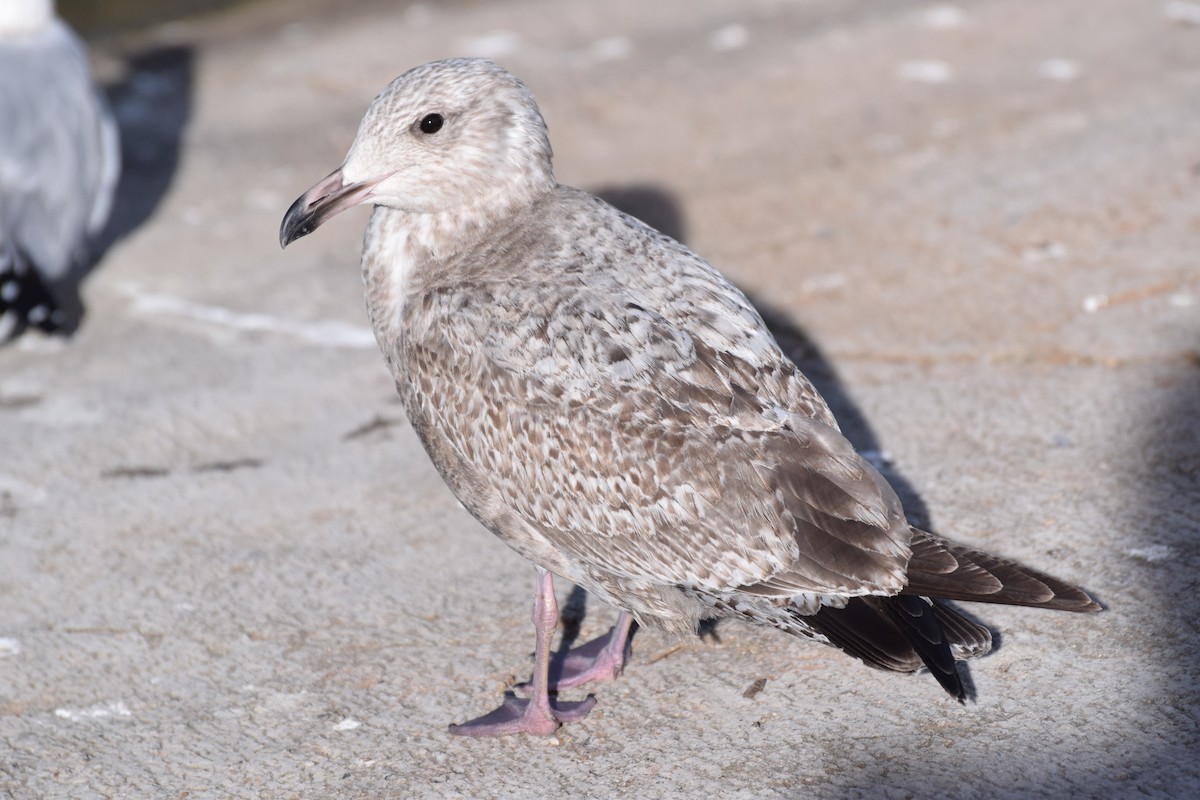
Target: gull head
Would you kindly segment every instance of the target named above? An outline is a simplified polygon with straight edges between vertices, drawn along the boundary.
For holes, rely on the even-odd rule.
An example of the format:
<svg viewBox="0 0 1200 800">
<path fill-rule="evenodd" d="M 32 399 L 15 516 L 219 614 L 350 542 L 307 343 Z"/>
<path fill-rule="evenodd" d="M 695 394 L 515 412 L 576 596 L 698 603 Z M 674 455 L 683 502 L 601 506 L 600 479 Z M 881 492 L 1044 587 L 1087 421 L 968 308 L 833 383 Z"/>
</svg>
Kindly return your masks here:
<svg viewBox="0 0 1200 800">
<path fill-rule="evenodd" d="M 555 185 L 551 164 L 551 150 L 544 121 L 530 91 L 519 80 L 489 60 L 472 58 L 437 61 L 415 68 L 395 79 L 369 106 L 343 165 L 305 192 L 288 210 L 281 225 L 280 240 L 283 246 L 315 230 L 329 218 L 350 207 L 367 202 L 412 214 L 499 213 L 528 202 Z"/>
</svg>

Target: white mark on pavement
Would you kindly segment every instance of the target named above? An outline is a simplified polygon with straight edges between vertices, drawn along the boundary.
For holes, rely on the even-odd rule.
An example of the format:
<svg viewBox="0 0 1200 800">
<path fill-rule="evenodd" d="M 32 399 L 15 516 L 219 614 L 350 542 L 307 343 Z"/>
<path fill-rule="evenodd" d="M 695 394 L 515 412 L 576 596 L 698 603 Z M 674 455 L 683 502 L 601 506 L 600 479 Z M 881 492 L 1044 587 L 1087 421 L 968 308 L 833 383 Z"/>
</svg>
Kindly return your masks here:
<svg viewBox="0 0 1200 800">
<path fill-rule="evenodd" d="M 1170 21 L 1182 24 L 1200 26 L 1200 3 L 1190 2 L 1184 2 L 1180 0 L 1174 0 L 1165 5 L 1163 12 L 1164 16 Z"/>
<path fill-rule="evenodd" d="M 511 30 L 501 29 L 470 37 L 465 37 L 458 40 L 456 49 L 467 55 L 490 58 L 503 58 L 516 52 L 523 45 L 519 34 Z"/>
<path fill-rule="evenodd" d="M 169 295 L 146 292 L 131 286 L 124 291 L 133 300 L 133 312 L 142 314 L 180 317 L 220 327 L 246 332 L 270 333 L 288 336 L 310 344 L 339 348 L 374 348 L 376 344 L 374 334 L 369 328 L 332 320 L 301 321 L 255 313 L 241 313 L 222 307 L 198 303 Z"/>
<path fill-rule="evenodd" d="M 1061 58 L 1051 58 L 1041 62 L 1038 67 L 1038 74 L 1042 79 L 1064 82 L 1074 81 L 1081 71 L 1078 63 L 1069 59 Z"/>
<path fill-rule="evenodd" d="M 34 504 L 42 502 L 46 499 L 47 494 L 45 490 L 12 475 L 0 473 L 0 494 L 6 495 L 25 504 Z"/>
<path fill-rule="evenodd" d="M 896 74 L 901 80 L 918 83 L 935 84 L 947 83 L 953 79 L 953 68 L 947 62 L 935 60 L 915 60 L 903 62 L 898 65 Z"/>
<path fill-rule="evenodd" d="M 734 23 L 723 27 L 713 33 L 710 38 L 710 45 L 713 50 L 720 52 L 732 51 L 743 47 L 749 42 L 749 30 L 741 24 Z"/>
<path fill-rule="evenodd" d="M 21 352 L 29 352 L 49 355 L 62 352 L 66 349 L 68 342 L 67 337 L 37 336 L 22 336 L 16 345 Z"/>
<path fill-rule="evenodd" d="M 831 273 L 804 279 L 801 283 L 801 291 L 807 294 L 825 294 L 837 291 L 845 287 L 849 282 L 847 276 L 842 273 Z"/>
<path fill-rule="evenodd" d="M 111 716 L 124 717 L 131 717 L 132 713 L 123 702 L 119 701 L 114 703 L 100 704 L 84 709 L 57 708 L 54 712 L 55 716 L 74 722 L 90 719 L 102 718 Z"/>
<path fill-rule="evenodd" d="M 22 409 L 18 413 L 22 420 L 35 423 L 50 428 L 64 428 L 95 425 L 105 420 L 105 415 L 100 407 L 77 395 L 71 394 L 56 394 L 44 398 L 42 402 Z"/>
<path fill-rule="evenodd" d="M 1158 544 L 1140 548 L 1127 549 L 1126 553 L 1132 557 L 1152 563 L 1166 560 L 1173 555 L 1173 550 L 1169 546 Z"/>
<path fill-rule="evenodd" d="M 1179 292 L 1173 294 L 1168 297 L 1168 302 L 1171 306 L 1179 308 L 1190 308 L 1196 304 L 1196 295 L 1186 292 Z"/>
<path fill-rule="evenodd" d="M 333 726 L 333 730 L 338 731 L 346 731 L 355 729 L 361 727 L 362 723 L 361 722 L 350 717 L 347 717 Z"/>
<path fill-rule="evenodd" d="M 20 643 L 17 639 L 8 637 L 0 637 L 0 658 L 15 656 L 21 653 L 22 648 Z"/>
<path fill-rule="evenodd" d="M 625 36 L 612 36 L 595 41 L 585 49 L 584 54 L 585 59 L 594 63 L 601 63 L 622 60 L 628 58 L 632 53 L 633 49 L 631 41 Z"/>
<path fill-rule="evenodd" d="M 953 118 L 942 118 L 933 122 L 930 129 L 930 134 L 933 138 L 940 139 L 948 138 L 958 133 L 962 129 L 962 124 L 960 120 Z"/>
<path fill-rule="evenodd" d="M 937 30 L 951 30 L 963 27 L 966 21 L 966 14 L 961 8 L 951 5 L 938 5 L 926 9 L 922 15 L 922 24 L 929 28 Z"/>
<path fill-rule="evenodd" d="M 1026 248 L 1022 253 L 1022 259 L 1028 263 L 1043 263 L 1063 259 L 1067 254 L 1067 249 L 1062 243 L 1051 241 L 1044 241 Z"/>
</svg>

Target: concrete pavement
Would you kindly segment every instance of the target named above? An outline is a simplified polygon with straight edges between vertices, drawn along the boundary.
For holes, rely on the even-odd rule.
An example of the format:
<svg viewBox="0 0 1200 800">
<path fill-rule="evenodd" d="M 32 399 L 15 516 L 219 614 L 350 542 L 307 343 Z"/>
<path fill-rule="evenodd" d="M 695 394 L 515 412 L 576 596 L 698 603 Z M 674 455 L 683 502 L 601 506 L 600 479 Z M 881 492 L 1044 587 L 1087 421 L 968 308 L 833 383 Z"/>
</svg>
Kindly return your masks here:
<svg viewBox="0 0 1200 800">
<path fill-rule="evenodd" d="M 84 287 L 85 325 L 69 343 L 33 337 L 0 350 L 0 792 L 12 798 L 461 797 L 995 798 L 1191 796 L 1200 791 L 1197 583 L 1200 559 L 1200 31 L 1181 2 L 985 0 L 941 7 L 899 2 L 609 2 L 505 1 L 332 9 L 272 3 L 145 35 L 137 46 L 161 54 L 135 71 L 118 106 L 133 137 L 124 229 Z M 910 509 L 936 530 L 1085 584 L 1109 609 L 1091 616 L 976 606 L 969 609 L 1000 632 L 1000 648 L 971 668 L 978 701 L 959 708 L 928 678 L 875 673 L 833 650 L 726 623 L 710 638 L 680 643 L 643 630 L 622 680 L 596 689 L 597 711 L 552 739 L 453 739 L 444 726 L 487 710 L 529 665 L 532 569 L 479 527 L 444 489 L 405 422 L 362 311 L 356 254 L 367 212 L 347 213 L 283 254 L 275 238 L 291 199 L 339 163 L 367 103 L 399 71 L 455 53 L 491 55 L 531 85 L 550 124 L 559 180 L 598 191 L 684 240 L 750 292 L 830 398 L 856 443 L 884 458 Z M 581 638 L 603 631 L 616 613 L 574 597 Z"/>
</svg>

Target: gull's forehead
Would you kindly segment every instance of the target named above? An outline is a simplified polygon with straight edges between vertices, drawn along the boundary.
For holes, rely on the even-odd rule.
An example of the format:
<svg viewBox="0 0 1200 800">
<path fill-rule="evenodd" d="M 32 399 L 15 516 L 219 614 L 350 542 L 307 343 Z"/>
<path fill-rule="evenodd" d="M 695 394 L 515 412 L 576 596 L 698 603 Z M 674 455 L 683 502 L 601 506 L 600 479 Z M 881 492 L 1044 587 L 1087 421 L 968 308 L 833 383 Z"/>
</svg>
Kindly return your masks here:
<svg viewBox="0 0 1200 800">
<path fill-rule="evenodd" d="M 484 59 L 453 59 L 424 65 L 409 71 L 394 80 L 379 96 L 373 104 L 380 113 L 395 114 L 414 111 L 416 107 L 422 107 L 430 104 L 454 107 L 466 104 L 507 84 L 517 86 L 517 80 L 492 62 Z"/>
</svg>

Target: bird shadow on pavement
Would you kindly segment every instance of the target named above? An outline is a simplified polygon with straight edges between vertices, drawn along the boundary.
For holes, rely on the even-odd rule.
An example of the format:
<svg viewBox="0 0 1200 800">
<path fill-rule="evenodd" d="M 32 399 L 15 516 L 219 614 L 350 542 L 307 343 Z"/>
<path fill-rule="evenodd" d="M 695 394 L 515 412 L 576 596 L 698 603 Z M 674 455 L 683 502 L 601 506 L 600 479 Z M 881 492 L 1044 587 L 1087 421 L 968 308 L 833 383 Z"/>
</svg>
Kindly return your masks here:
<svg viewBox="0 0 1200 800">
<path fill-rule="evenodd" d="M 107 91 L 119 124 L 122 155 L 122 172 L 111 217 L 101 238 L 101 245 L 106 249 L 135 230 L 151 216 L 171 185 L 179 164 L 183 133 L 191 115 L 194 74 L 194 56 L 191 48 L 183 45 L 171 45 L 148 50 L 130 57 L 126 77 Z"/>
<path fill-rule="evenodd" d="M 120 136 L 121 170 L 109 220 L 92 246 L 89 258 L 81 260 L 56 288 L 72 321 L 65 332 L 72 333 L 85 313 L 78 289 L 90 271 L 95 269 L 112 246 L 139 228 L 155 211 L 174 179 L 180 159 L 183 133 L 191 114 L 194 74 L 194 56 L 190 46 L 170 45 L 150 49 L 131 56 L 127 61 L 124 78 L 105 89 L 116 119 Z"/>
</svg>

